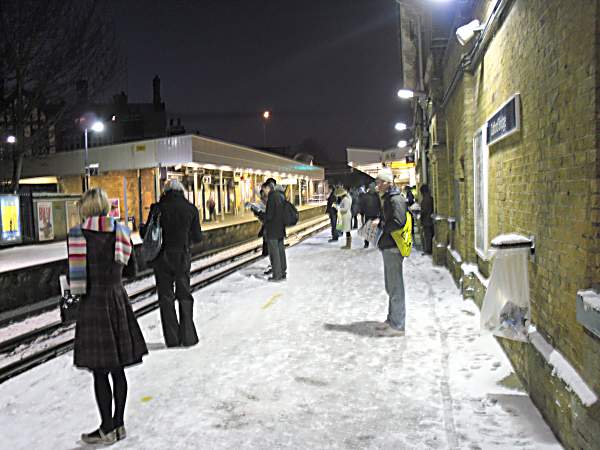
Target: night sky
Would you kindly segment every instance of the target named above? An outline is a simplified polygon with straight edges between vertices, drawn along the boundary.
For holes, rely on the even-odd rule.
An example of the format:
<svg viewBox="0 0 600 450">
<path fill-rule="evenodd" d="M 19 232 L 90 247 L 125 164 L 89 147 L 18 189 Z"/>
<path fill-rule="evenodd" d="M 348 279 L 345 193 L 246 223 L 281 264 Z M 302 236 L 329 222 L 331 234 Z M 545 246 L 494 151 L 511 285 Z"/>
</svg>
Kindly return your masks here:
<svg viewBox="0 0 600 450">
<path fill-rule="evenodd" d="M 120 0 L 112 3 L 118 34 L 128 68 L 117 85 L 129 94 L 130 102 L 152 101 L 152 77 L 157 73 L 162 79 L 162 95 L 170 117 L 181 117 L 187 131 L 253 146 L 263 146 L 263 131 L 260 113 L 269 108 L 273 115 L 267 129 L 267 146 L 297 146 L 303 139 L 312 138 L 325 148 L 329 159 L 344 160 L 347 145 L 386 148 L 394 145 L 398 139 L 393 129 L 394 123 L 400 119 L 401 106 L 395 94 L 401 83 L 397 29 L 397 16 L 394 0 L 178 0 Z"/>
</svg>

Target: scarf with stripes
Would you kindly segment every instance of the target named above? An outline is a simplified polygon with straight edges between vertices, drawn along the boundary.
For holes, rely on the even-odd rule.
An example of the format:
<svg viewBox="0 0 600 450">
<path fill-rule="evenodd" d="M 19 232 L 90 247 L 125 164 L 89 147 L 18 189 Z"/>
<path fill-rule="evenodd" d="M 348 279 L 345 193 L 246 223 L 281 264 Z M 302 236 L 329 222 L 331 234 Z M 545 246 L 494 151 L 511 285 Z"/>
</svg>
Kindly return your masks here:
<svg viewBox="0 0 600 450">
<path fill-rule="evenodd" d="M 128 263 L 133 249 L 131 244 L 129 228 L 122 224 L 116 222 L 113 217 L 99 216 L 95 216 L 85 220 L 83 224 L 77 226 L 71 229 L 68 234 L 68 252 L 69 274 L 70 290 L 73 295 L 82 295 L 86 293 L 87 273 L 87 245 L 83 230 L 102 232 L 116 233 L 115 248 L 115 262 L 125 265 Z"/>
</svg>

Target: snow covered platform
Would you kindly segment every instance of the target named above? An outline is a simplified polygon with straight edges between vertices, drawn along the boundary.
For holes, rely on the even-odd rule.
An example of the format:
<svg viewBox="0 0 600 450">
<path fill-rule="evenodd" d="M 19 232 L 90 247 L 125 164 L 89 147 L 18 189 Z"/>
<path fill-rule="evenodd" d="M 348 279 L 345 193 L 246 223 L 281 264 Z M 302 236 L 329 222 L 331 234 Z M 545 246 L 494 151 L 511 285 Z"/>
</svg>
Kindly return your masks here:
<svg viewBox="0 0 600 450">
<path fill-rule="evenodd" d="M 378 338 L 374 325 L 386 318 L 387 297 L 384 291 L 381 254 L 375 249 L 340 250 L 340 243 L 329 243 L 325 232 L 288 251 L 288 281 L 277 285 L 263 280 L 264 260 L 196 293 L 195 318 L 201 342 L 191 349 L 164 349 L 158 312 L 140 320 L 151 352 L 142 364 L 128 370 L 129 392 L 126 420 L 128 437 L 111 448 L 135 449 L 344 448 L 427 449 L 465 448 L 476 449 L 548 449 L 561 448 L 524 391 L 510 389 L 511 366 L 492 336 L 479 336 L 479 313 L 474 303 L 463 301 L 445 269 L 432 267 L 431 260 L 416 253 L 405 261 L 404 273 L 407 292 L 407 332 L 406 337 Z M 99 421 L 93 394 L 91 374 L 72 367 L 72 354 L 67 354 L 0 385 L 0 433 L 3 449 L 56 449 L 83 448 L 79 434 L 96 428 Z"/>
</svg>

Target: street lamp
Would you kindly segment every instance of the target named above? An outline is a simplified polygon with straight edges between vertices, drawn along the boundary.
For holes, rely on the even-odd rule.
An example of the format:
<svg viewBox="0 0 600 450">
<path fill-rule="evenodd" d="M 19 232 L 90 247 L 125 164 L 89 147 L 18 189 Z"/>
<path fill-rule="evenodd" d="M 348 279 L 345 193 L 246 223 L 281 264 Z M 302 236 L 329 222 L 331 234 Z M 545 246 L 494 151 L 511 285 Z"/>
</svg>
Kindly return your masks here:
<svg viewBox="0 0 600 450">
<path fill-rule="evenodd" d="M 405 123 L 401 122 L 397 122 L 395 125 L 395 130 L 400 132 L 401 131 L 407 130 L 407 126 Z"/>
<path fill-rule="evenodd" d="M 266 131 L 267 123 L 271 116 L 271 114 L 269 110 L 265 110 L 262 115 L 263 119 L 264 119 L 263 124 L 263 146 L 266 147 Z"/>
<path fill-rule="evenodd" d="M 400 140 L 397 145 L 398 148 L 405 148 L 408 144 L 406 140 Z"/>
<path fill-rule="evenodd" d="M 10 135 L 6 138 L 6 142 L 10 144 L 15 144 L 16 142 L 17 141 L 15 136 L 14 135 Z"/>
<path fill-rule="evenodd" d="M 84 163 L 85 185 L 86 192 L 89 188 L 89 175 L 88 152 L 88 128 L 87 124 L 84 128 L 84 147 L 85 151 L 84 155 L 85 155 Z M 102 121 L 95 121 L 89 129 L 94 132 L 99 133 L 103 131 L 105 127 Z"/>
</svg>

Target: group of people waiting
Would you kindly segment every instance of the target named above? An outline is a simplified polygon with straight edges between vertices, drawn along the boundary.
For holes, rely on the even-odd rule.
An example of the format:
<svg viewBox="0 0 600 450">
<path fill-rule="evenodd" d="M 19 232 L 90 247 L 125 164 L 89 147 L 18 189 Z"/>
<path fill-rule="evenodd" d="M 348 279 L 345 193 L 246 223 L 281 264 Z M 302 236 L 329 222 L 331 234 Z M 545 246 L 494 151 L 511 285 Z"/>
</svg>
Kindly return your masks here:
<svg viewBox="0 0 600 450">
<path fill-rule="evenodd" d="M 403 280 L 403 257 L 392 234 L 406 226 L 407 212 L 411 215 L 410 209 L 416 201 L 409 187 L 404 194 L 394 185 L 394 176 L 391 169 L 383 168 L 378 172 L 375 182 L 369 185 L 366 191 L 354 191 L 350 193 L 343 187 L 330 186 L 326 212 L 330 216 L 331 230 L 330 242 L 337 242 L 341 233 L 346 235 L 346 241 L 342 249 L 351 249 L 352 243 L 351 229 L 358 228 L 357 217 L 361 215 L 363 227 L 368 221 L 376 221 L 380 233 L 376 244 L 383 255 L 385 288 L 389 298 L 388 316 L 385 321 L 377 326 L 379 334 L 383 336 L 403 336 L 405 332 L 405 292 Z M 421 185 L 420 221 L 424 238 L 423 252 L 431 254 L 433 233 L 433 201 L 427 185 Z M 369 240 L 364 240 L 364 248 L 369 247 Z"/>
<path fill-rule="evenodd" d="M 123 274 L 130 277 L 137 273 L 137 265 L 129 228 L 108 215 L 111 207 L 106 193 L 97 187 L 84 193 L 78 206 L 82 223 L 70 230 L 68 235 L 69 279 L 71 293 L 82 297 L 76 325 L 74 348 L 74 365 L 92 371 L 96 399 L 101 419 L 99 429 L 80 435 L 83 443 L 109 445 L 125 438 L 124 413 L 128 388 L 124 368 L 141 363 L 148 350 L 122 281 Z M 147 224 L 154 217 L 160 217 L 162 244 L 158 256 L 148 262 L 155 276 L 162 327 L 166 348 L 195 346 L 199 340 L 193 319 L 193 298 L 190 285 L 191 263 L 191 245 L 202 239 L 198 210 L 185 198 L 183 185 L 178 180 L 168 180 L 159 201 L 151 206 Z M 285 196 L 283 188 L 271 177 L 262 186 L 261 192 L 265 207 L 260 216 L 265 247 L 270 259 L 272 275 L 269 281 L 284 281 L 287 276 L 287 265 L 284 246 L 285 230 L 283 211 Z M 140 231 L 143 237 L 146 230 L 141 226 Z M 178 315 L 175 308 L 176 299 L 178 303 Z"/>
<path fill-rule="evenodd" d="M 80 435 L 83 443 L 109 445 L 125 438 L 124 413 L 128 389 L 125 368 L 139 363 L 149 351 L 123 285 L 122 275 L 133 276 L 138 271 L 129 228 L 109 216 L 111 205 L 105 192 L 97 187 L 83 193 L 79 206 L 82 223 L 69 231 L 68 240 L 69 274 L 70 289 L 73 294 L 82 296 L 76 326 L 74 348 L 74 365 L 92 371 L 95 396 L 101 419 L 99 429 Z M 202 237 L 198 210 L 185 198 L 183 185 L 175 180 L 168 180 L 159 201 L 151 206 L 148 221 L 159 214 L 162 231 L 162 245 L 157 257 L 147 264 L 153 268 L 156 281 L 163 335 L 167 347 L 191 347 L 199 342 L 193 319 L 193 298 L 190 285 L 191 259 L 191 245 L 200 241 Z M 402 270 L 403 258 L 390 233 L 402 228 L 406 222 L 407 200 L 394 185 L 391 169 L 384 169 L 379 172 L 375 183 L 361 196 L 359 212 L 365 221 L 378 219 L 382 232 L 377 244 L 383 255 L 385 287 L 389 297 L 389 316 L 378 328 L 383 336 L 403 336 L 405 327 L 405 297 Z M 283 281 L 288 276 L 284 242 L 285 234 L 284 214 L 285 190 L 271 177 L 261 187 L 262 207 L 253 210 L 262 223 L 260 234 L 264 241 L 263 251 L 270 257 L 270 281 Z M 338 239 L 338 210 L 342 221 L 341 231 L 346 233 L 346 248 L 351 248 L 352 198 L 344 188 L 330 189 L 327 207 L 332 226 L 332 242 Z M 429 200 L 422 198 L 422 226 L 426 225 L 423 216 Z M 174 308 L 178 300 L 178 315 Z"/>
</svg>

